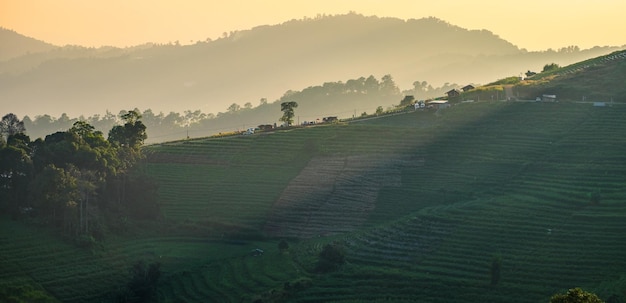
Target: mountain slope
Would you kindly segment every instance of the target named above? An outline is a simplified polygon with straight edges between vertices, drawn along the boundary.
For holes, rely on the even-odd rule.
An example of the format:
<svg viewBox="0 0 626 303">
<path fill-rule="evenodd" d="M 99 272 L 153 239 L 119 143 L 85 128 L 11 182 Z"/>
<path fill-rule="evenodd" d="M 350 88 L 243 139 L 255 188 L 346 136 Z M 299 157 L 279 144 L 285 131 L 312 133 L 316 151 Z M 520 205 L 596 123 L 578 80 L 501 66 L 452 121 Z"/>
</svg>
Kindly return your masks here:
<svg viewBox="0 0 626 303">
<path fill-rule="evenodd" d="M 45 52 L 57 48 L 54 45 L 32 38 L 21 35 L 11 30 L 0 27 L 0 62 L 15 58 L 24 55 L 32 53 Z"/>
<path fill-rule="evenodd" d="M 514 88 L 519 94 L 529 99 L 545 94 L 556 95 L 558 100 L 571 101 L 585 101 L 589 102 L 598 101 L 605 101 L 626 102 L 626 51 L 619 51 L 607 55 L 587 60 L 544 73 L 540 73 L 532 77 L 521 83 Z"/>
<path fill-rule="evenodd" d="M 113 302 L 128 280 L 128 268 L 138 261 L 159 262 L 163 271 L 157 287 L 159 302 L 250 302 L 275 296 L 294 302 L 545 302 L 556 292 L 579 286 L 599 294 L 606 302 L 611 295 L 622 301 L 626 270 L 624 230 L 626 226 L 626 155 L 624 151 L 626 105 L 598 108 L 586 103 L 478 102 L 457 105 L 437 112 L 421 110 L 348 124 L 324 125 L 225 138 L 179 141 L 146 147 L 145 171 L 158 182 L 163 221 L 141 223 L 138 231 L 109 237 L 95 250 L 80 249 L 48 232 L 24 225 L 30 222 L 0 218 L 1 286 L 32 283 L 54 295 L 61 302 Z M 343 247 L 347 262 L 335 272 L 321 273 L 315 271 L 317 256 L 327 242 Z M 500 279 L 494 286 L 490 282 L 490 268 L 494 259 L 501 259 Z M 289 242 L 288 252 L 279 252 L 277 245 L 281 238 Z M 249 255 L 254 248 L 266 251 L 261 257 Z"/>
<path fill-rule="evenodd" d="M 314 83 L 352 79 L 362 76 L 391 74 L 402 89 L 410 88 L 414 81 L 427 81 L 434 84 L 447 82 L 463 84 L 484 82 L 530 69 L 535 69 L 552 60 L 560 64 L 575 62 L 609 50 L 603 48 L 569 54 L 555 52 L 543 54 L 527 53 L 488 31 L 469 31 L 434 18 L 407 21 L 393 18 L 365 17 L 354 13 L 313 19 L 295 20 L 272 26 L 260 26 L 249 30 L 233 32 L 218 40 L 186 46 L 172 45 L 147 45 L 126 49 L 65 49 L 19 61 L 15 60 L 0 64 L 0 99 L 9 100 L 6 109 L 19 115 L 50 114 L 57 117 L 64 112 L 74 116 L 102 113 L 107 109 L 113 112 L 129 108 L 152 109 L 156 112 L 181 112 L 188 109 L 214 113 L 225 110 L 232 103 L 254 103 L 261 98 L 276 99 L 288 90 L 306 87 Z"/>
</svg>

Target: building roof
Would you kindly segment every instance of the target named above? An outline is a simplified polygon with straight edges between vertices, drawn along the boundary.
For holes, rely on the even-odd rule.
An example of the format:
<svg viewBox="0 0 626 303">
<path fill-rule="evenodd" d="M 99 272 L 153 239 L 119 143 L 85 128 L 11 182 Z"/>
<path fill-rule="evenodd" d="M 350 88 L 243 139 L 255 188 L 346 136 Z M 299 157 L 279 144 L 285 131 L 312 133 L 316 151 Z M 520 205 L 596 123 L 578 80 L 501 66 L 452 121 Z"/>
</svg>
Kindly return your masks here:
<svg viewBox="0 0 626 303">
<path fill-rule="evenodd" d="M 449 102 L 445 100 L 432 100 L 434 101 L 430 101 L 427 103 L 432 104 L 445 104 Z"/>
</svg>

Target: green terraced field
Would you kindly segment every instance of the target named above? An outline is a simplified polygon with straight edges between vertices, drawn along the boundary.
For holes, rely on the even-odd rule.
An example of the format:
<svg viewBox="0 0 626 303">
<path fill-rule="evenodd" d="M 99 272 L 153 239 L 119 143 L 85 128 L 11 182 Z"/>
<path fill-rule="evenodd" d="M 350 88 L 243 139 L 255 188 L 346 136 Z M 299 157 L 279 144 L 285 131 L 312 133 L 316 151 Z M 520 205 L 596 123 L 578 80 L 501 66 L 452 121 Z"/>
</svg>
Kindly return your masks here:
<svg viewBox="0 0 626 303">
<path fill-rule="evenodd" d="M 154 226 L 148 225 L 140 232 L 107 240 L 102 248 L 89 253 L 15 222 L 6 222 L 0 232 L 2 247 L 0 286 L 15 279 L 38 285 L 63 302 L 87 302 L 110 299 L 107 293 L 123 285 L 128 277 L 127 267 L 137 260 L 160 261 L 164 272 L 157 291 L 161 302 L 251 302 L 255 300 L 297 302 L 547 302 L 552 294 L 577 286 L 596 292 L 604 299 L 614 294 L 624 296 L 626 269 L 626 104 L 597 109 L 588 104 L 478 102 L 457 105 L 437 112 L 420 111 L 350 123 L 284 130 L 247 136 L 182 141 L 148 146 L 145 170 L 158 181 L 163 221 Z M 344 247 L 347 261 L 338 271 L 322 274 L 313 271 L 318 252 L 331 241 Z M 496 285 L 490 285 L 489 265 L 495 256 L 502 259 L 501 281 Z M 281 239 L 288 239 L 290 252 L 280 253 L 276 246 Z M 263 256 L 253 257 L 248 253 L 255 248 L 266 250 Z M 600 203 L 591 203 L 591 193 L 600 193 Z M 285 285 L 300 285 L 283 294 Z"/>
</svg>

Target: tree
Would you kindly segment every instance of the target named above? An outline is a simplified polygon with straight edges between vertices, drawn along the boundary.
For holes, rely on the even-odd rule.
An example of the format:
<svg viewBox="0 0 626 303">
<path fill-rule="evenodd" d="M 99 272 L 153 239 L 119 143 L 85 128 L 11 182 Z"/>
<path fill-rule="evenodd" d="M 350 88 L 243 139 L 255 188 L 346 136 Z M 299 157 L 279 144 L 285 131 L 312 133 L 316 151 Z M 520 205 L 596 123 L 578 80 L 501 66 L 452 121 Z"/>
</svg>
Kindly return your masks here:
<svg viewBox="0 0 626 303">
<path fill-rule="evenodd" d="M 26 150 L 17 146 L 10 144 L 0 149 L 0 200 L 7 203 L 7 205 L 1 205 L 5 203 L 0 203 L 0 207 L 8 206 L 12 213 L 17 214 L 19 207 L 23 206 L 28 191 L 27 188 L 31 178 L 33 169 L 33 163 Z"/>
<path fill-rule="evenodd" d="M 129 148 L 138 149 L 147 138 L 146 127 L 140 120 L 142 117 L 138 110 L 133 110 L 119 116 L 125 122 L 124 125 L 118 125 L 113 127 L 109 133 L 109 141 L 115 145 Z"/>
<path fill-rule="evenodd" d="M 289 246 L 287 242 L 283 239 L 278 243 L 278 248 L 280 252 L 284 252 L 288 250 L 289 248 Z"/>
<path fill-rule="evenodd" d="M 560 66 L 558 64 L 554 63 L 549 63 L 551 64 L 546 64 L 543 68 L 542 72 L 549 72 L 560 68 Z"/>
<path fill-rule="evenodd" d="M 379 91 L 379 83 L 377 79 L 372 75 L 371 75 L 363 82 L 363 86 L 366 94 L 377 94 Z"/>
<path fill-rule="evenodd" d="M 234 103 L 230 105 L 227 109 L 228 112 L 233 113 L 240 110 L 241 108 L 241 106 L 236 103 Z"/>
<path fill-rule="evenodd" d="M 283 116 L 280 119 L 280 121 L 284 122 L 289 126 L 293 124 L 293 119 L 295 115 L 294 112 L 294 108 L 298 108 L 298 104 L 294 101 L 291 101 L 287 102 L 282 102 L 281 105 L 281 111 L 283 112 Z"/>
<path fill-rule="evenodd" d="M 376 109 L 376 115 L 380 115 L 383 114 L 384 109 L 383 108 L 382 106 L 378 106 Z"/>
<path fill-rule="evenodd" d="M 592 293 L 584 291 L 580 288 L 575 288 L 567 290 L 569 291 L 565 294 L 557 294 L 551 297 L 550 303 L 604 303 L 598 296 Z"/>
<path fill-rule="evenodd" d="M 400 90 L 395 83 L 391 75 L 386 75 L 381 78 L 380 88 L 380 91 L 383 95 L 388 96 L 395 96 L 400 94 Z"/>
<path fill-rule="evenodd" d="M 334 244 L 326 244 L 320 253 L 317 266 L 317 270 L 321 272 L 328 272 L 336 269 L 340 266 L 345 263 L 345 253 L 342 248 L 338 245 L 333 243 Z"/>
<path fill-rule="evenodd" d="M 24 122 L 19 120 L 13 113 L 9 113 L 2 117 L 0 121 L 0 136 L 8 140 L 8 136 L 19 134 L 25 132 Z"/>
<path fill-rule="evenodd" d="M 123 126 L 117 125 L 110 130 L 108 139 L 117 149 L 117 159 L 119 162 L 117 169 L 117 174 L 114 179 L 109 179 L 107 186 L 111 186 L 107 193 L 116 195 L 117 206 L 123 209 L 122 202 L 126 202 L 126 193 L 128 177 L 128 173 L 138 160 L 142 159 L 141 147 L 144 141 L 147 137 L 146 131 L 146 127 L 140 120 L 141 116 L 137 110 L 133 110 L 120 116 L 125 122 Z"/>
<path fill-rule="evenodd" d="M 71 174 L 64 169 L 55 166 L 51 164 L 45 167 L 41 173 L 37 175 L 29 187 L 30 199 L 40 215 L 48 219 L 51 224 L 56 227 L 64 227 L 66 231 L 71 231 L 75 228 L 73 222 L 76 218 L 74 214 L 80 194 L 78 190 L 77 181 Z"/>
<path fill-rule="evenodd" d="M 160 263 L 152 263 L 146 268 L 145 262 L 139 261 L 130 269 L 131 279 L 128 284 L 128 289 L 135 295 L 128 301 L 133 302 L 152 302 L 154 296 L 156 292 L 156 287 L 161 274 L 160 267 Z"/>
<path fill-rule="evenodd" d="M 399 106 L 402 107 L 406 107 L 412 105 L 415 100 L 414 96 L 410 95 L 406 95 L 400 102 Z"/>
</svg>

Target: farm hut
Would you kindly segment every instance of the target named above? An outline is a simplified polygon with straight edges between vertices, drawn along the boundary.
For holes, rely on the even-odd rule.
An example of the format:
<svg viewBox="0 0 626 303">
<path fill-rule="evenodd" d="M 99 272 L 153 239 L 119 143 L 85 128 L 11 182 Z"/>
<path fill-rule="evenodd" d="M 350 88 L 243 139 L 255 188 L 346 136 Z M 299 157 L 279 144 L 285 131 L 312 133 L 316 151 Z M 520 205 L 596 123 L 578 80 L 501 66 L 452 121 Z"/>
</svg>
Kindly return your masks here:
<svg viewBox="0 0 626 303">
<path fill-rule="evenodd" d="M 437 109 L 442 109 L 446 108 L 450 106 L 450 104 L 448 101 L 444 100 L 436 100 L 428 102 L 428 105 L 433 107 Z"/>
<path fill-rule="evenodd" d="M 606 105 L 606 103 L 604 102 L 594 102 L 593 105 L 595 107 L 605 107 Z"/>
<path fill-rule="evenodd" d="M 551 95 L 546 94 L 542 95 L 542 101 L 547 102 L 555 102 L 556 100 L 556 95 Z"/>
<path fill-rule="evenodd" d="M 466 92 L 475 88 L 473 85 L 467 85 L 463 87 L 462 90 L 464 92 Z"/>
<path fill-rule="evenodd" d="M 460 91 L 457 89 L 453 89 L 447 92 L 446 93 L 448 97 L 448 98 L 452 98 L 457 97 L 460 95 Z"/>
<path fill-rule="evenodd" d="M 268 131 L 273 129 L 274 127 L 273 125 L 269 124 L 265 124 L 263 125 L 259 125 L 258 128 L 263 131 Z"/>
</svg>

